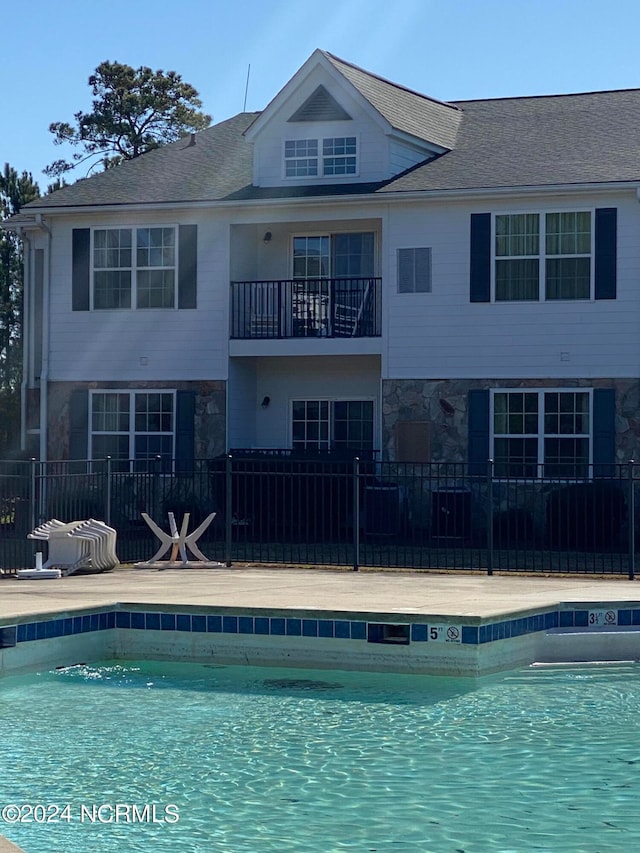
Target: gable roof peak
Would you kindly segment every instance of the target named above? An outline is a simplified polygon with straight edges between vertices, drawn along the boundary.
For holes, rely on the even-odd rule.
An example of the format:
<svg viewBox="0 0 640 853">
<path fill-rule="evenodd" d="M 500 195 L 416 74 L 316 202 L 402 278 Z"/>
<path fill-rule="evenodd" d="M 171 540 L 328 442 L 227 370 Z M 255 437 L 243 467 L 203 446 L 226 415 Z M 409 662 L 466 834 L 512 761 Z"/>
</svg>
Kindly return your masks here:
<svg viewBox="0 0 640 853">
<path fill-rule="evenodd" d="M 344 66 L 368 77 L 378 81 L 386 86 L 390 86 L 414 96 L 451 109 L 456 112 L 460 112 L 461 109 L 458 103 L 448 102 L 425 94 L 371 72 L 355 64 L 341 58 L 327 51 L 319 49 L 313 53 L 318 52 L 327 58 L 333 66 L 340 70 L 340 66 Z"/>
<path fill-rule="evenodd" d="M 345 61 L 327 51 L 316 48 L 301 67 L 269 103 L 259 116 L 246 131 L 246 139 L 253 141 L 278 107 L 283 105 L 291 95 L 295 93 L 301 82 L 308 79 L 321 68 L 338 83 L 341 79 L 382 121 L 386 130 L 411 138 L 419 145 L 426 145 L 429 150 L 434 146 L 442 151 L 454 149 L 463 111 L 458 105 L 437 100 L 385 79 Z M 329 95 L 332 89 L 328 86 Z"/>
<path fill-rule="evenodd" d="M 341 59 L 326 51 L 319 51 L 323 61 L 336 73 L 349 83 L 358 93 L 387 123 L 392 129 L 427 144 L 434 145 L 443 150 L 454 149 L 464 110 L 456 104 L 440 101 L 388 80 Z"/>
</svg>

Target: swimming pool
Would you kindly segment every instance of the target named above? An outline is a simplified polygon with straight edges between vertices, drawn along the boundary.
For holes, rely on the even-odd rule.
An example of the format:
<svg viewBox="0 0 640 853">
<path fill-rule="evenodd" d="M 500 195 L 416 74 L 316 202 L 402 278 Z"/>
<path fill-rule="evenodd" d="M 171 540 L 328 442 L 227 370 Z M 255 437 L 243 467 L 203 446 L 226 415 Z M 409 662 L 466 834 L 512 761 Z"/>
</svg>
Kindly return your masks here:
<svg viewBox="0 0 640 853">
<path fill-rule="evenodd" d="M 99 664 L 3 678 L 0 694 L 0 717 L 11 722 L 2 732 L 3 767 L 0 805 L 30 803 L 69 805 L 69 818 L 55 823 L 0 824 L 0 831 L 31 853 L 104 851 L 206 853 L 377 851 L 486 853 L 490 851 L 617 851 L 634 848 L 640 841 L 640 815 L 636 807 L 640 736 L 636 723 L 640 694 L 640 669 L 636 665 L 529 668 L 476 680 L 405 675 L 146 662 Z M 156 805 L 156 822 L 107 821 L 114 812 L 103 808 L 104 822 L 81 818 L 81 808 L 116 804 Z M 166 820 L 168 805 L 175 806 L 179 820 Z"/>
</svg>

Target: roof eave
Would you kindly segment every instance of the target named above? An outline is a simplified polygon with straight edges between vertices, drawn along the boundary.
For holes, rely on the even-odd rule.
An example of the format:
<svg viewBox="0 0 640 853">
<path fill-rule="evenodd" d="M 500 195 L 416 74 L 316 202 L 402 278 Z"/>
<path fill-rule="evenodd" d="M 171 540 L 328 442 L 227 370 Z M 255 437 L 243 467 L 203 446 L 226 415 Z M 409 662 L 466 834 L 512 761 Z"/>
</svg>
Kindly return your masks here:
<svg viewBox="0 0 640 853">
<path fill-rule="evenodd" d="M 443 154 L 453 149 L 438 144 L 431 141 L 426 138 L 415 135 L 391 125 L 386 134 L 400 141 L 434 154 Z"/>
<path fill-rule="evenodd" d="M 529 195 L 562 195 L 589 192 L 609 192 L 627 189 L 636 192 L 640 190 L 640 176 L 639 179 L 614 181 L 565 183 L 549 184 L 498 186 L 464 187 L 444 189 L 440 188 L 429 190 L 389 190 L 388 192 L 376 193 L 375 197 L 415 199 L 427 198 L 448 198 L 483 197 Z"/>
<path fill-rule="evenodd" d="M 564 195 L 580 193 L 600 193 L 627 190 L 640 194 L 640 178 L 633 180 L 542 185 L 518 185 L 506 187 L 493 186 L 405 191 L 399 190 L 358 194 L 305 197 L 295 196 L 281 198 L 237 199 L 216 199 L 196 201 L 172 202 L 124 203 L 96 205 L 80 205 L 43 208 L 36 212 L 45 215 L 63 215 L 84 216 L 95 213 L 112 213 L 126 210 L 166 210 L 243 208 L 327 205 L 341 205 L 357 203 L 378 204 L 394 201 L 416 201 L 436 199 L 475 199 L 525 195 Z M 39 227 L 35 219 L 31 227 Z M 7 227 L 7 222 L 0 224 Z"/>
</svg>

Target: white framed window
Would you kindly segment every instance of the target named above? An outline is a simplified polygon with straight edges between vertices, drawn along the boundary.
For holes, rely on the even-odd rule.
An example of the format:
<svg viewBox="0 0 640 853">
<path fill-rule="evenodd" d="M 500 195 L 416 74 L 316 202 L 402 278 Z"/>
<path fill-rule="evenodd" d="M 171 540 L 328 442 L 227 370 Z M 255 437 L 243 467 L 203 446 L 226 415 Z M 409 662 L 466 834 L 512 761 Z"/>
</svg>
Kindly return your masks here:
<svg viewBox="0 0 640 853">
<path fill-rule="evenodd" d="M 323 175 L 327 176 L 340 175 L 355 175 L 357 171 L 357 161 L 356 138 L 354 135 L 349 137 L 343 137 L 327 138 L 323 139 Z"/>
<path fill-rule="evenodd" d="M 314 177 L 318 175 L 318 139 L 300 139 L 298 140 L 289 140 L 285 141 L 285 177 Z"/>
<path fill-rule="evenodd" d="M 356 136 L 342 136 L 336 137 L 297 139 L 284 140 L 284 177 L 289 178 L 300 178 L 335 177 L 354 176 L 358 174 L 358 141 Z"/>
<path fill-rule="evenodd" d="M 92 305 L 93 309 L 174 308 L 176 304 L 177 230 L 175 226 L 154 226 L 130 228 L 95 228 L 92 233 Z"/>
<path fill-rule="evenodd" d="M 331 256 L 331 239 L 329 235 L 305 235 L 303 236 L 293 236 L 292 241 L 292 271 L 294 279 L 313 279 L 330 278 L 332 269 Z"/>
<path fill-rule="evenodd" d="M 151 391 L 91 390 L 90 395 L 89 427 L 90 431 L 90 458 L 96 460 L 111 457 L 117 470 L 146 470 L 150 461 L 160 457 L 163 471 L 170 465 L 175 453 L 175 426 L 176 394 L 173 390 Z"/>
<path fill-rule="evenodd" d="M 339 400 L 319 399 L 291 401 L 291 444 L 294 449 L 321 451 L 337 450 L 359 452 L 372 452 L 374 448 L 374 400 Z"/>
<path fill-rule="evenodd" d="M 589 299 L 591 295 L 592 261 L 592 216 L 590 211 L 574 212 L 547 213 L 545 217 L 545 233 L 546 255 L 545 269 L 546 283 L 545 299 Z"/>
<path fill-rule="evenodd" d="M 556 389 L 532 390 L 492 390 L 491 397 L 492 457 L 494 461 L 494 475 L 499 478 L 535 478 L 540 477 L 587 478 L 592 458 L 592 390 Z"/>
<path fill-rule="evenodd" d="M 418 248 L 398 248 L 397 253 L 397 285 L 398 293 L 431 293 L 431 269 L 432 249 L 427 247 Z"/>
<path fill-rule="evenodd" d="M 494 222 L 494 301 L 523 301 L 556 300 L 590 299 L 593 293 L 594 215 L 588 211 L 495 214 Z"/>
</svg>

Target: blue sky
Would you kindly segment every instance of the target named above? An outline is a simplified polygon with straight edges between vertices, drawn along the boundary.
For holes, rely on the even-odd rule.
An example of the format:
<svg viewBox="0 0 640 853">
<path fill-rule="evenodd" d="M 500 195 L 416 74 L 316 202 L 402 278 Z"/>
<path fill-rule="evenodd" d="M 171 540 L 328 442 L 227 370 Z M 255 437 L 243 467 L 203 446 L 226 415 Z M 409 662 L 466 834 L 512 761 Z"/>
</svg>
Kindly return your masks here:
<svg viewBox="0 0 640 853">
<path fill-rule="evenodd" d="M 52 121 L 71 120 L 75 111 L 89 109 L 92 97 L 86 80 L 99 63 L 106 60 L 176 71 L 199 91 L 205 109 L 217 122 L 242 111 L 249 65 L 248 110 L 262 109 L 318 46 L 395 82 L 444 100 L 572 92 L 640 86 L 640 3 L 636 0 L 448 0 L 171 0 L 31 0 L 23 6 L 14 4 L 2 15 L 5 27 L 0 58 L 0 169 L 6 161 L 19 170 L 29 169 L 44 190 L 48 180 L 40 174 L 45 165 L 70 152 L 55 146 L 48 128 Z"/>
</svg>

